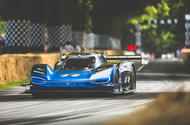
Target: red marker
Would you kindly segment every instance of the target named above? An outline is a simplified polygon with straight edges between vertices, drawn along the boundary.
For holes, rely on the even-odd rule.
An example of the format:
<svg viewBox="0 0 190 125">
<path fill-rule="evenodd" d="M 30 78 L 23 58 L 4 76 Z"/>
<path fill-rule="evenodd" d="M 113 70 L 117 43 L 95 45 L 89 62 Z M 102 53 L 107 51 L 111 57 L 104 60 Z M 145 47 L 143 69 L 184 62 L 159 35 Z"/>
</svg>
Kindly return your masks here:
<svg viewBox="0 0 190 125">
<path fill-rule="evenodd" d="M 136 46 L 127 46 L 127 49 L 130 50 L 136 50 Z"/>
</svg>

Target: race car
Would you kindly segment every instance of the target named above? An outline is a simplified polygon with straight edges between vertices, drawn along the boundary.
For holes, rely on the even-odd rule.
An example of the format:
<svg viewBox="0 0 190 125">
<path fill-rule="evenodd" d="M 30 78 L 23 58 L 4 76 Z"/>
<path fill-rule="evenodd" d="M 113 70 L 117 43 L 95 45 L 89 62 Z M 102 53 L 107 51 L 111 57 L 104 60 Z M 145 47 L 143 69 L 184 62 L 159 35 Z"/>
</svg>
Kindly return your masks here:
<svg viewBox="0 0 190 125">
<path fill-rule="evenodd" d="M 84 52 L 74 52 L 66 56 L 62 55 L 62 60 L 56 63 L 53 70 L 48 64 L 37 64 L 32 67 L 31 74 L 31 83 L 30 91 L 33 97 L 37 97 L 46 95 L 54 93 L 65 93 L 88 92 L 93 92 L 97 93 L 104 92 L 113 94 L 130 93 L 134 92 L 136 89 L 136 66 L 132 60 L 140 60 L 142 56 L 108 56 L 95 52 L 88 52 L 82 51 Z M 115 63 L 109 63 L 108 60 L 126 60 Z"/>
</svg>

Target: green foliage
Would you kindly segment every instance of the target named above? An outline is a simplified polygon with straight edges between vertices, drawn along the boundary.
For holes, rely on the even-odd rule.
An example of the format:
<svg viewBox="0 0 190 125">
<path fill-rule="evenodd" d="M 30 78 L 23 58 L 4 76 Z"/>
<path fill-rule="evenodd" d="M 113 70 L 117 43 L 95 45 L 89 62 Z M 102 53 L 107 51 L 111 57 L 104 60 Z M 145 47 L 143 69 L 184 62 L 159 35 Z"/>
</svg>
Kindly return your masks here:
<svg viewBox="0 0 190 125">
<path fill-rule="evenodd" d="M 144 51 L 153 52 L 157 54 L 155 55 L 159 55 L 166 52 L 175 52 L 175 50 L 181 46 L 182 46 L 181 41 L 182 43 L 183 38 L 181 38 L 181 34 L 178 34 L 176 30 L 177 29 L 183 29 L 177 25 L 169 25 L 171 26 L 163 25 L 157 25 L 153 24 L 153 25 L 142 24 L 141 26 L 142 34 L 143 34 L 142 39 L 142 46 Z M 181 0 L 177 1 L 167 0 L 162 0 L 158 3 L 153 5 L 147 5 L 144 10 L 144 13 L 137 16 L 131 17 L 128 21 L 130 24 L 135 25 L 142 23 L 147 20 L 162 19 L 170 19 L 174 18 L 179 17 L 179 12 L 181 15 L 181 10 L 184 6 L 183 1 Z"/>
<path fill-rule="evenodd" d="M 5 22 L 5 20 L 4 22 L 1 16 L 0 17 L 0 35 L 5 33 L 5 24 L 6 26 Z"/>
<path fill-rule="evenodd" d="M 87 0 L 86 3 L 86 5 L 90 11 L 91 9 L 92 11 L 93 7 L 92 0 Z"/>
<path fill-rule="evenodd" d="M 5 24 L 6 26 L 5 21 L 2 20 L 0 16 L 0 35 L 5 33 Z"/>
<path fill-rule="evenodd" d="M 0 21 L 0 35 L 5 33 L 5 24 L 6 26 L 5 22 L 6 21 Z"/>
<path fill-rule="evenodd" d="M 122 39 L 122 44 L 123 50 L 126 45 L 134 44 L 135 40 L 135 25 L 142 23 L 147 20 L 160 19 L 174 19 L 172 18 L 184 19 L 184 15 L 187 13 L 190 13 L 190 0 L 153 0 L 151 1 L 145 0 L 86 0 L 0 0 L 0 15 L 5 19 L 28 19 L 37 22 L 47 23 L 48 25 L 52 25 L 71 24 L 74 30 L 86 30 L 94 32 L 100 34 L 104 34 L 108 35 Z M 160 54 L 166 51 L 173 51 L 177 48 L 183 47 L 184 43 L 184 22 L 183 24 L 166 26 L 156 25 L 141 25 L 142 33 L 142 42 L 143 50 Z M 2 27 L 5 24 L 1 23 Z"/>
<path fill-rule="evenodd" d="M 147 20 L 159 19 L 160 18 L 169 17 L 170 8 L 169 7 L 166 1 L 164 0 L 162 0 L 162 1 L 155 6 L 156 5 L 150 5 L 146 6 L 145 10 L 144 8 L 144 13 L 140 15 L 133 17 L 132 17 L 128 20 L 130 24 L 136 25 L 142 23 Z M 152 27 L 145 26 L 145 29 L 151 28 Z M 142 29 L 143 31 L 143 28 Z"/>
<path fill-rule="evenodd" d="M 87 7 L 89 10 L 93 10 L 93 5 L 92 1 L 94 0 L 78 0 L 78 2 L 81 6 L 83 3 L 86 7 L 87 5 Z"/>
<path fill-rule="evenodd" d="M 29 80 L 20 80 L 22 81 L 18 81 L 8 82 L 4 84 L 0 84 L 0 90 L 4 90 L 12 87 L 18 86 L 22 84 L 26 84 L 29 83 Z"/>
<path fill-rule="evenodd" d="M 161 3 L 160 3 L 157 5 L 158 15 L 164 17 L 169 17 L 170 7 L 169 9 L 168 2 L 170 1 L 166 0 L 162 0 Z"/>
</svg>

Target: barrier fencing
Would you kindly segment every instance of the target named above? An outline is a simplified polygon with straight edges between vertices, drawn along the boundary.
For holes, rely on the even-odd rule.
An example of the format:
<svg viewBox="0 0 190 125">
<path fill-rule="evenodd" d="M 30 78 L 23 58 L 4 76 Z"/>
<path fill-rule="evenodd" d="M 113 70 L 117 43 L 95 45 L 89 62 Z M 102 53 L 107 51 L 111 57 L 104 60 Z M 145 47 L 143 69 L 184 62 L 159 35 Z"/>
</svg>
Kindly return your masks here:
<svg viewBox="0 0 190 125">
<path fill-rule="evenodd" d="M 58 49 L 60 45 L 68 41 L 70 41 L 74 43 L 79 43 L 81 39 L 82 32 L 78 31 L 73 31 L 71 25 L 47 26 L 49 25 L 37 23 L 32 23 L 31 21 L 25 20 L 8 20 L 6 21 L 5 34 L 5 42 L 6 48 L 43 48 L 44 41 L 45 42 L 47 42 L 51 48 L 56 48 Z M 119 50 L 121 49 L 120 40 L 121 39 L 114 38 L 109 36 L 96 34 L 94 33 L 87 33 L 84 37 L 84 47 L 90 49 L 108 49 Z"/>
</svg>

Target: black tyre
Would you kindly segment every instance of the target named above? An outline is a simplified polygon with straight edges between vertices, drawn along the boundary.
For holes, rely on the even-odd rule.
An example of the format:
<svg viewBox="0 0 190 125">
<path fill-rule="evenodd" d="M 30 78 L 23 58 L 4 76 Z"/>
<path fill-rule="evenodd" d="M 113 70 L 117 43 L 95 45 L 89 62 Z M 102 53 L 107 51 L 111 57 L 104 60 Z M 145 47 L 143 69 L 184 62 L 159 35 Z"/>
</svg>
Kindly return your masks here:
<svg viewBox="0 0 190 125">
<path fill-rule="evenodd" d="M 136 89 L 136 71 L 134 65 L 133 67 L 133 71 L 131 73 L 131 82 L 132 84 L 131 89 Z"/>
<path fill-rule="evenodd" d="M 129 71 L 125 71 L 121 73 L 121 77 L 122 85 L 123 90 L 129 90 L 129 89 L 131 85 L 131 81 L 130 83 L 131 79 L 131 72 Z"/>
<path fill-rule="evenodd" d="M 134 66 L 132 70 L 133 71 L 128 71 L 122 72 L 121 77 L 122 84 L 122 88 L 125 90 L 123 91 L 127 90 L 131 90 L 136 88 L 136 72 Z"/>
<path fill-rule="evenodd" d="M 113 76 L 114 84 L 114 89 L 113 93 L 115 94 L 119 92 L 120 90 L 120 88 L 118 84 L 119 82 L 119 72 L 120 71 L 116 70 L 114 72 L 114 78 Z"/>
</svg>

